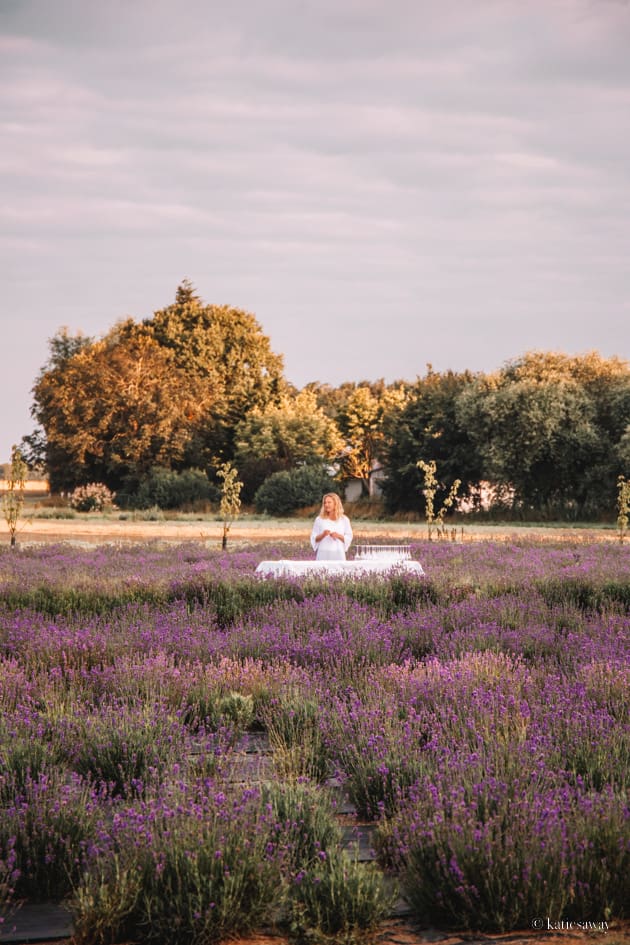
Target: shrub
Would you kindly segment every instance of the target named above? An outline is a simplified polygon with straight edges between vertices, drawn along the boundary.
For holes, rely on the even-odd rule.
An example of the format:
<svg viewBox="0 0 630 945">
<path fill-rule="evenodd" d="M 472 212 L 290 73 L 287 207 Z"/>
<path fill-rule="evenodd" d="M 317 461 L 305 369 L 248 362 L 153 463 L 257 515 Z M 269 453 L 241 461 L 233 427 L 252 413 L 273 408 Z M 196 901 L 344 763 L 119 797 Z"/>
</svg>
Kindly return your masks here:
<svg viewBox="0 0 630 945">
<path fill-rule="evenodd" d="M 366 945 L 377 931 L 379 923 L 383 921 L 391 909 L 396 895 L 396 890 L 387 891 L 384 875 L 372 864 L 365 864 L 336 849 L 329 855 L 325 855 L 310 869 L 300 871 L 292 887 L 290 919 L 293 931 L 313 942 L 331 945 Z"/>
<path fill-rule="evenodd" d="M 335 484 L 329 475 L 319 466 L 303 466 L 296 469 L 277 472 L 268 477 L 255 493 L 254 502 L 257 512 L 278 516 L 289 515 L 295 510 L 316 504 L 321 500 L 322 495 L 335 490 Z"/>
<path fill-rule="evenodd" d="M 320 711 L 316 702 L 305 698 L 297 693 L 288 693 L 279 700 L 262 709 L 261 714 L 266 725 L 273 754 L 274 765 L 281 776 L 287 779 L 307 777 L 319 782 L 324 780 L 328 772 L 330 762 L 328 750 L 323 741 L 319 723 Z"/>
<path fill-rule="evenodd" d="M 181 743 L 181 726 L 159 712 L 158 706 L 135 709 L 117 705 L 109 706 L 101 705 L 97 713 L 87 715 L 65 727 L 60 724 L 58 734 L 61 744 L 68 743 L 68 760 L 76 773 L 82 777 L 106 786 L 113 796 L 131 797 L 142 796 L 149 785 L 159 783 L 169 762 L 175 760 Z"/>
<path fill-rule="evenodd" d="M 114 503 L 115 495 L 107 486 L 102 483 L 89 483 L 89 484 L 76 487 L 70 496 L 69 500 L 71 508 L 83 512 L 97 511 L 101 512 L 112 508 Z"/>
<path fill-rule="evenodd" d="M 194 945 L 206 945 L 258 927 L 277 906 L 282 887 L 281 874 L 267 820 L 255 790 L 244 790 L 242 797 L 204 794 L 200 786 L 186 789 L 181 796 L 149 802 L 141 811 L 133 808 L 120 812 L 109 838 L 102 838 L 102 849 L 85 872 L 74 897 L 75 941 L 87 945 L 131 939 L 157 945 L 185 942 Z"/>
<path fill-rule="evenodd" d="M 321 854 L 329 851 L 339 843 L 341 838 L 341 831 L 335 819 L 329 794 L 323 789 L 308 782 L 281 783 L 272 781 L 263 788 L 262 799 L 271 811 L 278 837 L 287 847 L 287 867 L 294 874 L 316 863 Z"/>
<path fill-rule="evenodd" d="M 21 794 L 3 810 L 0 825 L 0 864 L 10 864 L 9 878 L 16 898 L 26 897 L 38 901 L 63 899 L 78 879 L 82 866 L 82 852 L 95 833 L 97 818 L 97 796 L 90 787 L 76 778 L 68 779 L 65 773 L 55 772 L 50 776 L 42 775 L 36 780 L 29 780 Z M 0 874 L 0 887 L 3 881 Z"/>
<path fill-rule="evenodd" d="M 17 857 L 12 844 L 13 838 L 7 845 L 7 849 L 3 857 L 0 853 L 0 926 L 13 897 L 13 888 L 16 881 L 19 877 L 19 871 L 16 870 Z"/>
<path fill-rule="evenodd" d="M 140 484 L 136 492 L 128 497 L 127 503 L 131 508 L 148 509 L 156 506 L 162 510 L 179 509 L 187 506 L 191 507 L 198 503 L 205 503 L 219 500 L 218 490 L 209 481 L 207 475 L 201 470 L 192 468 L 179 472 L 155 466 Z"/>
<path fill-rule="evenodd" d="M 9 736 L 5 728 L 0 725 L 0 803 L 11 801 L 25 790 L 28 783 L 39 778 L 51 760 L 50 748 L 41 740 L 32 738 L 27 735 Z"/>
<path fill-rule="evenodd" d="M 594 916 L 627 916 L 630 891 L 630 818 L 625 799 L 608 790 L 585 794 L 564 784 L 544 787 L 542 781 L 529 777 L 509 782 L 486 776 L 472 785 L 471 796 L 455 782 L 450 788 L 421 782 L 405 807 L 376 837 L 377 847 L 383 838 L 400 857 L 404 895 L 418 921 L 444 926 L 499 931 L 523 927 L 533 916 L 551 914 L 582 921 Z"/>
<path fill-rule="evenodd" d="M 194 731 L 202 727 L 207 731 L 215 732 L 227 725 L 231 726 L 234 736 L 248 729 L 254 721 L 254 696 L 233 691 L 222 694 L 219 688 L 210 685 L 203 678 L 187 687 L 182 708 L 182 721 Z"/>
</svg>

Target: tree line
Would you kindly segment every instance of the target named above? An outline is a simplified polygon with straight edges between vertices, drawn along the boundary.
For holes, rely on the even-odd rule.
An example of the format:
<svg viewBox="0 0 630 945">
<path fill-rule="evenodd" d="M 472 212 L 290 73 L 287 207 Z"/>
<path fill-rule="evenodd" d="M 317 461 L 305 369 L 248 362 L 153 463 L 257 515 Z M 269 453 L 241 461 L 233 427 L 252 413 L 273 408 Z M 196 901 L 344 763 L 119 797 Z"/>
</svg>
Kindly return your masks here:
<svg viewBox="0 0 630 945">
<path fill-rule="evenodd" d="M 335 481 L 360 481 L 363 494 L 369 496 L 375 470 L 383 469 L 383 497 L 389 512 L 424 512 L 423 478 L 419 461 L 436 463 L 440 488 L 446 496 L 456 479 L 461 480 L 459 495 L 472 510 L 489 501 L 514 514 L 569 518 L 597 518 L 612 509 L 618 477 L 630 469 L 630 366 L 624 359 L 530 351 L 491 374 L 427 370 L 413 382 L 349 381 L 336 387 L 315 381 L 298 390 L 284 378 L 282 361 L 254 316 L 237 308 L 205 304 L 187 280 L 178 287 L 174 302 L 140 323 L 130 319 L 118 323 L 101 339 L 61 330 L 50 340 L 50 355 L 34 383 L 31 413 L 38 427 L 21 442 L 28 463 L 44 466 L 53 492 L 67 492 L 87 483 L 101 482 L 117 494 L 119 505 L 154 501 L 160 490 L 190 497 L 216 496 L 217 471 L 228 461 L 238 469 L 244 502 L 257 502 L 261 495 L 294 495 L 295 505 Z"/>
</svg>

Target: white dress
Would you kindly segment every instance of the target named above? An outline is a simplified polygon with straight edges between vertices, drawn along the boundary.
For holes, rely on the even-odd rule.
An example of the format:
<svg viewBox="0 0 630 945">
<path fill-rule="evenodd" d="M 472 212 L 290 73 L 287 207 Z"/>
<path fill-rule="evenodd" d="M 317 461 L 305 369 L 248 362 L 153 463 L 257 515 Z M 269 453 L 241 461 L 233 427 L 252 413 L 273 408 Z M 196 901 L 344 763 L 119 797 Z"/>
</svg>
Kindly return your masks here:
<svg viewBox="0 0 630 945">
<path fill-rule="evenodd" d="M 352 540 L 353 535 L 350 522 L 346 515 L 342 515 L 339 519 L 333 520 L 319 516 L 315 520 L 311 534 L 311 545 L 316 554 L 316 560 L 345 560 L 347 550 Z M 326 529 L 341 533 L 344 537 L 344 541 L 327 536 L 320 541 L 316 542 L 316 536 Z"/>
</svg>

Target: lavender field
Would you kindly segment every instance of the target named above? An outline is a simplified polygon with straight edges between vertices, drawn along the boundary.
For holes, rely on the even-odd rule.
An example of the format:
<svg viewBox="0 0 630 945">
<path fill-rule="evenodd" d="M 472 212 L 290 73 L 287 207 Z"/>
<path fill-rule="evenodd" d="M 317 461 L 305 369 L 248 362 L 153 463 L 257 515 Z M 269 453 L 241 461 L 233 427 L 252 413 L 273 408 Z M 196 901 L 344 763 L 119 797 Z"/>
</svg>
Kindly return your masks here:
<svg viewBox="0 0 630 945">
<path fill-rule="evenodd" d="M 263 581 L 253 571 L 261 558 L 302 556 L 303 549 L 287 545 L 223 554 L 196 544 L 79 550 L 63 545 L 0 552 L 0 913 L 6 921 L 23 900 L 70 903 L 78 943 L 204 943 L 273 925 L 297 941 L 366 942 L 401 895 L 419 924 L 491 931 L 531 928 L 538 917 L 597 924 L 630 917 L 630 546 L 617 543 L 524 542 L 422 543 L 411 548 L 427 574 L 420 580 L 393 572 L 386 579 Z M 372 824 L 373 863 L 340 848 L 341 826 Z"/>
</svg>

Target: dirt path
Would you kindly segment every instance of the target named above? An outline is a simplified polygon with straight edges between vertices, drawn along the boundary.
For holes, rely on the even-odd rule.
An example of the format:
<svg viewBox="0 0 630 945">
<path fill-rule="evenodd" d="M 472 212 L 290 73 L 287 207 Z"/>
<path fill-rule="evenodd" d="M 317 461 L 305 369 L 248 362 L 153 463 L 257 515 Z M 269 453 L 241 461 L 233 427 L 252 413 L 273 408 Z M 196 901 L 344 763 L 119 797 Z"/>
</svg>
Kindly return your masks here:
<svg viewBox="0 0 630 945">
<path fill-rule="evenodd" d="M 630 924 L 626 922 L 613 922 L 608 930 L 600 932 L 570 931 L 548 931 L 532 932 L 528 930 L 520 930 L 504 934 L 464 933 L 456 933 L 433 929 L 414 929 L 413 925 L 403 920 L 383 924 L 376 938 L 376 945 L 541 945 L 546 942 L 550 945 L 611 945 L 630 945 Z M 230 945 L 290 945 L 290 940 L 281 935 L 259 934 L 241 938 L 229 938 Z M 72 939 L 52 939 L 47 941 L 40 941 L 40 945 L 72 945 Z"/>
</svg>

